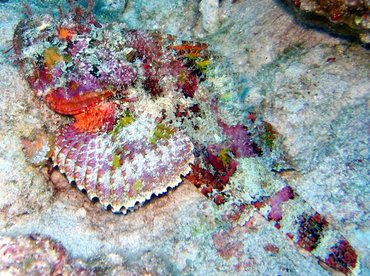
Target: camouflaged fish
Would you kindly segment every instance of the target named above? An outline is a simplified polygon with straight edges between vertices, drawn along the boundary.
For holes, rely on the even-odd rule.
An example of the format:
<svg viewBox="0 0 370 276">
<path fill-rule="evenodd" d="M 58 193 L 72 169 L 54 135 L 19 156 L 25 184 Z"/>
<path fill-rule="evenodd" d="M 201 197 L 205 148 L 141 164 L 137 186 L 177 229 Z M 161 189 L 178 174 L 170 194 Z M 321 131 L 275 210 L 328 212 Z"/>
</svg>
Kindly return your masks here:
<svg viewBox="0 0 370 276">
<path fill-rule="evenodd" d="M 327 219 L 315 211 L 283 181 L 269 181 L 258 184 L 263 178 L 253 181 L 255 188 L 243 182 L 250 177 L 248 169 L 252 163 L 260 163 L 256 157 L 269 151 L 274 144 L 277 132 L 266 122 L 258 124 L 254 115 L 249 113 L 246 117 L 259 136 L 253 140 L 243 120 L 224 122 L 228 117 L 227 112 L 241 95 L 231 86 L 233 91 L 229 93 L 226 88 L 233 81 L 224 74 L 216 76 L 209 73 L 215 69 L 207 44 L 182 41 L 173 36 L 137 30 L 129 30 L 120 24 L 101 25 L 94 18 L 92 12 L 92 1 L 88 1 L 88 6 L 85 10 L 71 1 L 71 10 L 67 13 L 61 12 L 59 20 L 48 16 L 31 16 L 19 23 L 15 30 L 13 47 L 20 70 L 37 97 L 52 110 L 62 115 L 73 117 L 72 123 L 60 127 L 48 156 L 59 169 L 81 190 L 85 190 L 90 199 L 98 198 L 101 204 L 115 212 L 125 213 L 140 206 L 154 195 L 165 193 L 167 189 L 179 185 L 185 177 L 216 203 L 232 202 L 228 220 L 239 219 L 244 210 L 257 211 L 299 247 L 313 254 L 323 265 L 349 275 L 357 268 L 357 254 L 348 241 L 330 225 Z M 48 139 L 41 135 L 29 146 L 40 150 L 30 159 L 36 164 L 50 148 L 44 144 Z M 222 87 L 222 91 L 212 91 L 212 86 Z M 209 81 L 208 85 L 203 85 L 204 80 Z"/>
<path fill-rule="evenodd" d="M 67 177 L 70 182 L 74 181 L 79 189 L 86 191 L 90 199 L 98 198 L 105 207 L 110 206 L 113 212 L 125 212 L 139 206 L 153 195 L 159 195 L 178 185 L 191 169 L 190 164 L 194 162 L 193 143 L 179 127 L 178 118 L 179 106 L 188 113 L 195 104 L 193 98 L 201 78 L 200 72 L 207 62 L 206 44 L 196 44 L 178 41 L 173 36 L 165 36 L 158 33 L 128 30 L 117 24 L 102 26 L 94 20 L 90 7 L 85 10 L 78 6 L 72 6 L 71 11 L 56 21 L 48 15 L 40 17 L 33 16 L 24 20 L 17 26 L 14 37 L 14 49 L 21 71 L 37 97 L 55 112 L 73 117 L 73 123 L 61 127 L 57 134 L 51 156 L 53 162 Z"/>
</svg>

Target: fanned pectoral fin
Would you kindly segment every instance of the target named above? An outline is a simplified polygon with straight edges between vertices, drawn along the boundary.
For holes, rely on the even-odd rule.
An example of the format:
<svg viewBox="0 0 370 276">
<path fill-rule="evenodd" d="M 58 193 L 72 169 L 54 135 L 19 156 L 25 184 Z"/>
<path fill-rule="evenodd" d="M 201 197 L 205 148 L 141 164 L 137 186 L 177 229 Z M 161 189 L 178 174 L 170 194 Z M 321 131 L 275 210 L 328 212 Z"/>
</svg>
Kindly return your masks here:
<svg viewBox="0 0 370 276">
<path fill-rule="evenodd" d="M 90 132 L 105 131 L 111 131 L 115 122 L 115 104 L 112 102 L 103 102 L 96 105 L 81 113 L 74 115 L 75 122 L 73 123 L 73 127 L 80 132 Z"/>
</svg>

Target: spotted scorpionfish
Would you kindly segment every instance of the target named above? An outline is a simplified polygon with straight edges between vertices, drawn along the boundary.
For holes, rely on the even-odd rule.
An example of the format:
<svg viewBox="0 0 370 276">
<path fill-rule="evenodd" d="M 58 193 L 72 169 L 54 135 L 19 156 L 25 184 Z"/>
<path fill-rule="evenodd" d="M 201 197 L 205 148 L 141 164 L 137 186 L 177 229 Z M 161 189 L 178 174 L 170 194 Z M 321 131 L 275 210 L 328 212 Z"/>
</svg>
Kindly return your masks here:
<svg viewBox="0 0 370 276">
<path fill-rule="evenodd" d="M 173 36 L 136 30 L 130 30 L 119 24 L 99 25 L 92 13 L 92 1 L 88 1 L 87 10 L 75 5 L 71 0 L 71 9 L 68 13 L 60 12 L 61 17 L 57 20 L 48 15 L 30 17 L 20 22 L 15 30 L 13 47 L 21 72 L 38 98 L 52 110 L 62 115 L 72 117 L 71 122 L 61 126 L 50 148 L 46 146 L 48 155 L 70 181 L 75 183 L 78 188 L 85 191 L 90 199 L 98 198 L 103 206 L 115 212 L 125 213 L 140 206 L 154 195 L 159 195 L 180 184 L 184 176 L 217 204 L 224 203 L 225 186 L 230 183 L 228 196 L 235 197 L 234 202 L 239 202 L 234 215 L 228 217 L 238 217 L 238 212 L 247 208 L 252 208 L 270 221 L 298 246 L 313 254 L 331 268 L 348 274 L 356 267 L 357 254 L 347 240 L 330 228 L 327 220 L 315 211 L 284 182 L 278 182 L 270 187 L 261 187 L 256 194 L 247 187 L 233 186 L 235 181 L 231 179 L 237 168 L 250 157 L 257 157 L 262 151 L 252 140 L 246 127 L 240 122 L 230 126 L 221 119 L 228 108 L 222 110 L 221 98 L 225 96 L 213 92 L 212 87 L 218 85 L 223 78 L 228 83 L 228 77 L 212 75 L 216 70 L 213 64 L 214 59 L 206 44 L 183 41 Z M 275 134 L 269 125 L 265 125 L 264 138 L 271 142 Z M 295 208 L 282 210 L 284 204 L 295 204 Z M 244 188 L 250 196 L 238 195 Z M 256 119 L 252 116 L 247 116 L 252 122 Z M 306 210 L 302 214 L 293 210 Z M 320 239 L 332 241 L 320 243 Z"/>
<path fill-rule="evenodd" d="M 53 147 L 49 154 L 54 164 L 81 190 L 85 191 L 90 199 L 98 198 L 105 207 L 110 207 L 113 212 L 126 212 L 139 206 L 154 195 L 159 195 L 178 185 L 191 170 L 191 165 L 194 161 L 194 146 L 185 129 L 194 124 L 189 118 L 199 111 L 196 97 L 203 97 L 197 90 L 204 77 L 203 71 L 211 61 L 206 44 L 185 42 L 168 35 L 158 33 L 126 29 L 120 24 L 101 25 L 93 18 L 91 2 L 87 9 L 73 5 L 68 13 L 62 13 L 58 21 L 47 15 L 40 17 L 32 16 L 20 22 L 15 31 L 13 46 L 21 72 L 38 98 L 52 110 L 62 115 L 73 117 L 72 123 L 62 126 L 56 135 Z"/>
<path fill-rule="evenodd" d="M 91 199 L 98 199 L 103 206 L 115 212 L 125 213 L 140 206 L 154 195 L 159 195 L 180 184 L 185 176 L 205 195 L 211 198 L 218 204 L 224 203 L 223 197 L 218 195 L 236 170 L 236 161 L 232 159 L 256 155 L 247 130 L 243 125 L 228 126 L 220 119 L 218 94 L 211 88 L 215 85 L 220 85 L 221 79 L 230 85 L 232 81 L 222 73 L 218 77 L 214 63 L 216 58 L 208 49 L 208 44 L 183 41 L 173 36 L 152 32 L 126 29 L 122 24 L 113 23 L 102 26 L 95 19 L 92 13 L 93 2 L 89 0 L 87 10 L 70 2 L 71 10 L 65 14 L 60 7 L 60 19 L 56 20 L 49 16 L 30 16 L 19 23 L 15 30 L 13 46 L 20 70 L 38 99 L 58 114 L 71 117 L 73 122 L 61 126 L 52 143 L 36 153 L 36 163 L 46 155 L 61 172 Z"/>
</svg>

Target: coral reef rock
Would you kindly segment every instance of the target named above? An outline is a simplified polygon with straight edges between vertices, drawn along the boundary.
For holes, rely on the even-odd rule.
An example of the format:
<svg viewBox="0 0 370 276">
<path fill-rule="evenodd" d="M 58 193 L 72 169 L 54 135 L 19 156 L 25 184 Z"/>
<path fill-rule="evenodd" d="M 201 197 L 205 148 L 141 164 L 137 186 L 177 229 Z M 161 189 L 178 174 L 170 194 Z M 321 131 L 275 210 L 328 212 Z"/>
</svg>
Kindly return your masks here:
<svg viewBox="0 0 370 276">
<path fill-rule="evenodd" d="M 286 4 L 292 6 L 298 16 L 307 22 L 315 25 L 321 27 L 329 28 L 330 30 L 340 34 L 359 38 L 362 42 L 367 44 L 370 43 L 370 3 L 366 0 L 353 1 L 343 0 L 334 1 L 326 0 L 297 0 L 287 1 L 285 0 Z"/>
<path fill-rule="evenodd" d="M 16 237 L 18 238 L 4 237 L 0 237 L 0 273 L 3 275 L 89 275 L 88 271 L 75 260 L 73 261 L 69 258 L 63 247 L 59 244 L 47 238 L 42 238 L 39 236 L 32 235 L 27 237 Z"/>
</svg>

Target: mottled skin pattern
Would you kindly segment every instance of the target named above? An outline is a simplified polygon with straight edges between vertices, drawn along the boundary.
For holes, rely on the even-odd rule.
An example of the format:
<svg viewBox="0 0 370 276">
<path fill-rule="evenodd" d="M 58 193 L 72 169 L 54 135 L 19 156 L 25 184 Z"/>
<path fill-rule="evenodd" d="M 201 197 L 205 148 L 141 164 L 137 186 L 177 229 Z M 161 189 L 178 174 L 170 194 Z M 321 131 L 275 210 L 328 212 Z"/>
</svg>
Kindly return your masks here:
<svg viewBox="0 0 370 276">
<path fill-rule="evenodd" d="M 258 212 L 298 246 L 314 255 L 320 262 L 342 273 L 349 274 L 357 267 L 357 254 L 348 241 L 332 228 L 326 218 L 316 212 L 283 181 L 261 187 L 256 195 L 243 197 L 243 192 L 248 194 L 248 188 L 236 183 L 228 186 L 236 173 L 244 173 L 242 164 L 248 159 L 253 160 L 272 150 L 277 134 L 267 122 L 258 122 L 252 113 L 245 117 L 250 127 L 254 128 L 260 136 L 253 140 L 247 127 L 241 123 L 230 126 L 224 123 L 219 109 L 222 105 L 202 83 L 207 79 L 213 59 L 204 43 L 185 42 L 168 35 L 137 30 L 128 30 L 118 24 L 102 26 L 92 16 L 92 0 L 89 5 L 86 10 L 72 4 L 69 13 L 61 12 L 61 20 L 55 20 L 48 16 L 26 18 L 16 27 L 14 38 L 14 51 L 22 74 L 28 82 L 36 97 L 57 113 L 73 117 L 73 123 L 60 127 L 50 156 L 53 162 L 67 177 L 70 182 L 74 181 L 79 189 L 85 190 L 90 199 L 98 198 L 105 208 L 111 207 L 112 211 L 125 213 L 136 208 L 155 195 L 161 194 L 181 183 L 183 176 L 217 204 L 235 201 L 234 207 L 226 217 L 229 221 L 237 220 L 245 210 L 253 209 Z M 212 129 L 212 134 L 220 138 L 218 143 L 208 143 L 195 134 L 202 126 L 204 130 Z M 224 252 L 219 237 L 214 235 L 222 257 L 229 258 L 229 252 Z M 326 7 L 334 5 L 329 1 L 315 1 Z M 300 1 L 293 1 L 296 6 L 300 7 Z"/>
<path fill-rule="evenodd" d="M 192 97 L 197 89 L 200 78 L 190 66 L 190 62 L 183 59 L 182 54 L 192 54 L 195 62 L 199 60 L 200 52 L 206 49 L 206 45 L 176 44 L 173 37 L 152 33 L 125 29 L 117 25 L 102 26 L 95 21 L 90 13 L 77 6 L 67 15 L 63 14 L 61 20 L 56 22 L 48 16 L 28 18 L 21 22 L 16 29 L 14 39 L 14 48 L 19 61 L 20 69 L 37 97 L 58 114 L 74 116 L 74 120 L 70 125 L 62 127 L 56 138 L 51 157 L 55 165 L 68 177 L 69 181 L 74 181 L 79 189 L 86 191 L 90 199 L 97 198 L 106 208 L 110 207 L 113 212 L 125 212 L 139 206 L 154 195 L 165 193 L 168 187 L 175 187 L 182 181 L 181 177 L 189 173 L 194 159 L 192 143 L 178 126 L 171 125 L 180 102 Z M 171 107 L 161 101 L 164 97 L 176 99 Z"/>
</svg>

